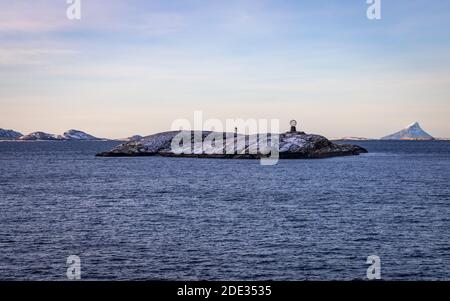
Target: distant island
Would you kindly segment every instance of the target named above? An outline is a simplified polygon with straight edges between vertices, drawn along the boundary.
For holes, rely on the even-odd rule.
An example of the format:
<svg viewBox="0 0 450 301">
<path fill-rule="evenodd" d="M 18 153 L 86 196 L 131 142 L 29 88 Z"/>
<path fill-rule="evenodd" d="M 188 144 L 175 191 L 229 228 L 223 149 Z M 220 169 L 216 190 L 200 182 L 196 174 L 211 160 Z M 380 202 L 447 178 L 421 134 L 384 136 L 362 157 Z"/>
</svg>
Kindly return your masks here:
<svg viewBox="0 0 450 301">
<path fill-rule="evenodd" d="M 345 140 L 350 141 L 354 141 L 377 140 L 416 140 L 420 141 L 435 140 L 450 140 L 449 138 L 435 138 L 422 129 L 418 122 L 415 122 L 401 130 L 397 132 L 383 137 L 379 139 L 360 137 L 353 137 L 353 136 L 338 138 L 333 138 L 330 140 L 337 141 L 341 141 Z"/>
<path fill-rule="evenodd" d="M 61 135 L 58 135 L 47 133 L 40 131 L 35 132 L 25 135 L 21 133 L 11 130 L 0 129 L 0 140 L 17 141 L 103 141 L 108 139 L 98 138 L 82 131 L 72 129 L 65 132 Z"/>
<path fill-rule="evenodd" d="M 423 130 L 418 122 L 415 122 L 403 129 L 393 134 L 381 138 L 381 140 L 434 140 L 436 139 Z"/>
<path fill-rule="evenodd" d="M 333 138 L 332 138 L 329 140 L 336 141 L 341 141 L 345 140 L 356 141 L 361 141 L 372 140 L 376 140 L 378 139 L 373 139 L 362 137 L 355 137 L 350 136 L 350 137 Z"/>
</svg>

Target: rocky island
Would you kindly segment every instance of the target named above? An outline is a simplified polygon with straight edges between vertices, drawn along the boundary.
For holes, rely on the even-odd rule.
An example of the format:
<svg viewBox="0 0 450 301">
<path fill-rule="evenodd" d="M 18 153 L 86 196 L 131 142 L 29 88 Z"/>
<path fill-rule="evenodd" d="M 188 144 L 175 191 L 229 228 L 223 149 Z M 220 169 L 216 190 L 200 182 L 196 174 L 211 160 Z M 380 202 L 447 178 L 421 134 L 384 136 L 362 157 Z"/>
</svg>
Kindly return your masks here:
<svg viewBox="0 0 450 301">
<path fill-rule="evenodd" d="M 325 158 L 339 156 L 347 156 L 358 155 L 362 153 L 367 153 L 367 150 L 357 145 L 343 144 L 337 144 L 332 142 L 323 136 L 298 132 L 294 128 L 289 132 L 278 134 L 270 134 L 264 138 L 259 137 L 262 135 L 243 135 L 235 133 L 216 133 L 208 131 L 172 131 L 159 133 L 141 138 L 141 139 L 124 143 L 109 151 L 97 154 L 100 157 L 118 157 L 151 156 L 187 157 L 210 158 L 251 159 L 259 159 L 268 156 L 267 152 L 261 152 L 261 145 L 274 140 L 278 141 L 278 150 L 280 159 L 310 159 Z M 202 137 L 196 141 L 193 141 L 189 148 L 191 151 L 184 152 L 174 151 L 172 148 L 172 141 L 180 135 L 188 135 Z M 205 149 L 204 142 L 212 134 L 224 138 L 222 142 Z M 235 150 L 231 153 L 226 151 L 227 148 L 231 143 Z"/>
</svg>

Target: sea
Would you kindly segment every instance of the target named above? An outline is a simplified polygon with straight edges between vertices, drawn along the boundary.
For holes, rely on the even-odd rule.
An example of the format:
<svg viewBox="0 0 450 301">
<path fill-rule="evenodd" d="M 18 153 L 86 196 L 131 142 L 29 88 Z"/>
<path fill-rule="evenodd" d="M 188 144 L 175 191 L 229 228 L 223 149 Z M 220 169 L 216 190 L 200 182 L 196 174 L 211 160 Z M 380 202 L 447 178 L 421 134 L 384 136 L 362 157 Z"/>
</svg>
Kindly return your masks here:
<svg viewBox="0 0 450 301">
<path fill-rule="evenodd" d="M 450 141 L 358 141 L 348 142 L 367 148 L 370 153 L 357 156 L 310 160 L 283 160 L 274 166 L 261 166 L 258 160 L 238 160 L 158 157 L 104 158 L 95 157 L 96 153 L 109 150 L 120 142 L 0 142 L 0 280 L 67 280 L 68 257 L 75 254 L 80 260 L 81 278 L 85 280 L 366 280 L 371 266 L 368 256 L 377 256 L 381 280 L 450 280 Z"/>
</svg>

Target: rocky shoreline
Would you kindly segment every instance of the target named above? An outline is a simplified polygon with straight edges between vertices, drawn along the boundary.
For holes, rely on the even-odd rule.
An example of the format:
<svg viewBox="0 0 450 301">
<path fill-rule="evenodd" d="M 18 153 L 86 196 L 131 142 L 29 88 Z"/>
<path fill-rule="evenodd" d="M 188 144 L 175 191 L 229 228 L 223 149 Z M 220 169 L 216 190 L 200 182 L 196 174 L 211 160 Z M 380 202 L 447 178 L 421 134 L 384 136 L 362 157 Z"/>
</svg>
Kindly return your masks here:
<svg viewBox="0 0 450 301">
<path fill-rule="evenodd" d="M 271 156 L 266 152 L 260 151 L 262 142 L 266 143 L 268 141 L 278 140 L 278 151 L 280 159 L 316 159 L 343 156 L 349 156 L 358 155 L 362 153 L 367 153 L 367 150 L 357 145 L 334 143 L 322 136 L 318 135 L 308 134 L 301 132 L 289 132 L 281 134 L 272 134 L 264 141 L 259 136 L 255 135 L 250 136 L 246 135 L 231 134 L 231 143 L 234 143 L 235 150 L 232 154 L 226 151 L 226 147 L 230 142 L 229 133 L 215 133 L 207 131 L 199 132 L 190 132 L 173 131 L 155 134 L 122 144 L 109 151 L 97 154 L 98 157 L 129 157 L 152 156 L 177 157 L 204 158 L 239 159 L 258 159 Z M 193 141 L 191 147 L 192 151 L 182 153 L 172 150 L 172 141 L 178 134 L 184 134 L 201 137 L 197 142 Z M 198 145 L 203 143 L 207 137 L 212 134 L 229 138 L 223 144 L 214 146 L 207 149 Z M 239 141 L 246 141 L 240 144 Z"/>
</svg>

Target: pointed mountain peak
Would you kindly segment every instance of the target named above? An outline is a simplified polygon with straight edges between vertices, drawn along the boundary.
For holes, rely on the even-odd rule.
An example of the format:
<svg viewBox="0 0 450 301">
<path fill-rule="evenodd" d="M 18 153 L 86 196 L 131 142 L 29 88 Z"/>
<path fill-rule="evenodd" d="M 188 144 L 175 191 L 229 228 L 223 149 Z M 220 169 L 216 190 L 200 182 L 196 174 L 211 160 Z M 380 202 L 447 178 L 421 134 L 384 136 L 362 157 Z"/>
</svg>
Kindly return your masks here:
<svg viewBox="0 0 450 301">
<path fill-rule="evenodd" d="M 407 127 L 406 128 L 418 127 L 419 129 L 420 127 L 419 121 L 418 123 L 417 121 L 412 123 Z"/>
<path fill-rule="evenodd" d="M 434 138 L 422 129 L 419 123 L 418 122 L 414 122 L 407 127 L 400 131 L 382 138 L 380 139 L 385 140 L 433 140 Z"/>
</svg>

